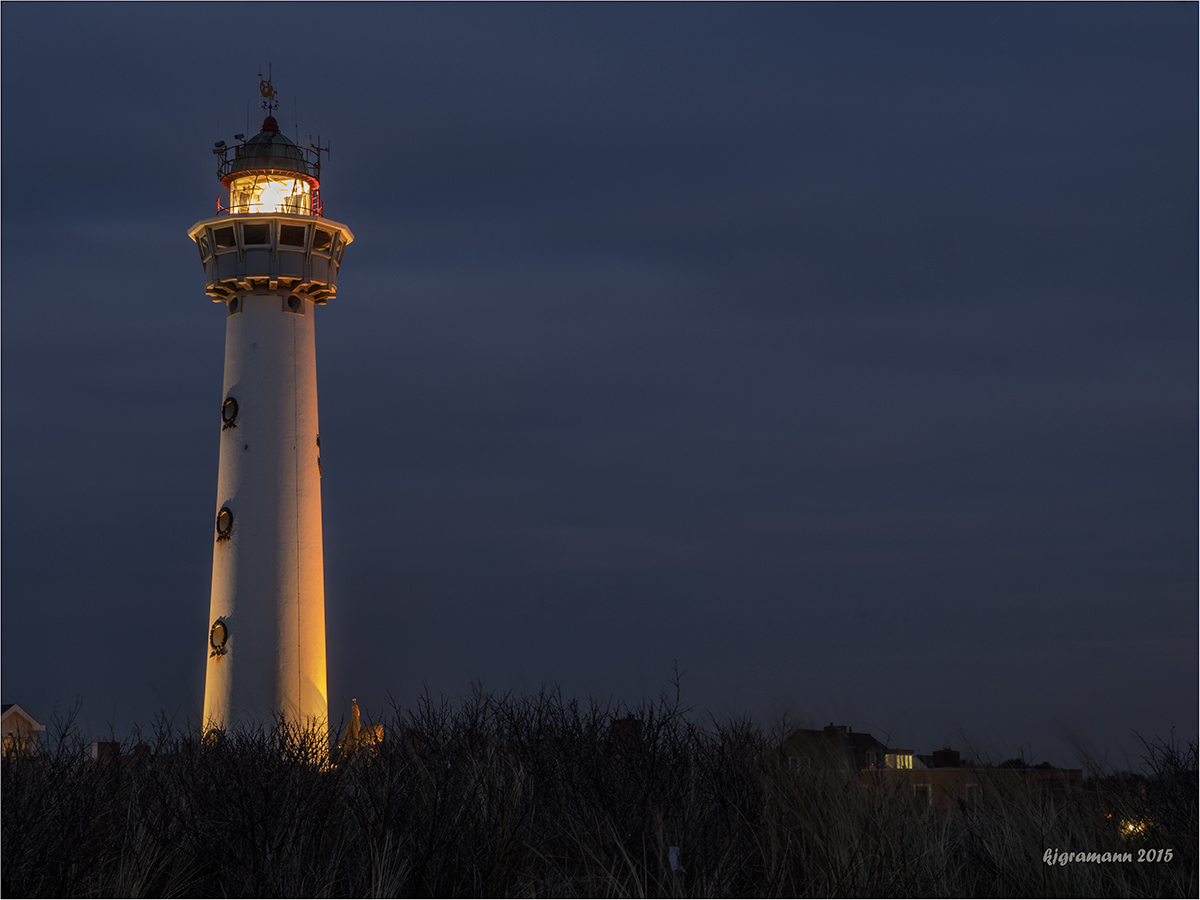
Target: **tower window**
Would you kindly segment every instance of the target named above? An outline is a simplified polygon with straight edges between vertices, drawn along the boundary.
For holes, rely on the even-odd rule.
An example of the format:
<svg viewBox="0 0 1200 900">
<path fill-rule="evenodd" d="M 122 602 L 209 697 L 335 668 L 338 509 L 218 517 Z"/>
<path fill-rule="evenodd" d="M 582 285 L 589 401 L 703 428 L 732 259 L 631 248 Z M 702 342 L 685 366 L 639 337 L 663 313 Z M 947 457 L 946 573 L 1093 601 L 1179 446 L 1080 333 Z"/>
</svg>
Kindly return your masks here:
<svg viewBox="0 0 1200 900">
<path fill-rule="evenodd" d="M 214 229 L 213 233 L 216 249 L 226 249 L 236 247 L 236 241 L 232 225 Z"/>
<path fill-rule="evenodd" d="M 256 224 L 244 224 L 242 227 L 244 240 L 246 245 L 265 245 L 270 243 L 270 224 L 262 223 Z"/>
<path fill-rule="evenodd" d="M 235 423 L 238 415 L 239 409 L 238 403 L 234 397 L 230 396 L 223 402 L 221 413 L 223 425 L 222 430 L 236 427 Z"/>
<path fill-rule="evenodd" d="M 224 541 L 229 539 L 231 535 L 233 517 L 231 510 L 227 507 L 222 507 L 217 516 L 216 523 L 217 537 L 217 541 Z"/>
<path fill-rule="evenodd" d="M 305 227 L 301 226 L 281 224 L 279 241 L 281 246 L 286 246 L 303 247 L 305 243 L 306 231 Z"/>
<path fill-rule="evenodd" d="M 210 656 L 219 656 L 225 653 L 229 634 L 227 624 L 221 619 L 217 619 L 210 628 L 209 642 L 212 649 Z"/>
<path fill-rule="evenodd" d="M 332 237 L 330 233 L 319 229 L 317 229 L 314 236 L 313 243 L 313 249 L 317 251 L 328 251 L 331 245 Z"/>
</svg>

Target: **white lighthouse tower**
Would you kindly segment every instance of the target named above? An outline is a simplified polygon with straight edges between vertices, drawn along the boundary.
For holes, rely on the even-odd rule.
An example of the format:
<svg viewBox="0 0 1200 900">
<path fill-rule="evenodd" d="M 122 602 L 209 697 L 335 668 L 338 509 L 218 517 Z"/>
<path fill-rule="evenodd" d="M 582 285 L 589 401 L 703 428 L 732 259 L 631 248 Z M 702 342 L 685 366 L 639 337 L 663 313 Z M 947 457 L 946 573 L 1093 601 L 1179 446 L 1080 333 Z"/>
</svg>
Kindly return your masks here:
<svg viewBox="0 0 1200 900">
<path fill-rule="evenodd" d="M 218 177 L 229 193 L 218 200 L 218 216 L 197 222 L 188 232 L 200 252 L 208 295 L 227 309 L 223 394 L 219 422 L 214 408 L 214 430 L 220 429 L 219 471 L 213 530 L 213 563 L 203 727 L 225 729 L 243 723 L 268 723 L 277 717 L 302 728 L 328 728 L 328 716 L 318 414 L 314 323 L 316 310 L 336 295 L 337 276 L 345 246 L 354 239 L 348 227 L 324 218 L 319 186 L 321 146 L 298 146 L 282 134 L 273 115 L 275 91 L 268 80 L 261 83 L 265 116 L 260 133 L 233 146 L 217 143 Z"/>
</svg>

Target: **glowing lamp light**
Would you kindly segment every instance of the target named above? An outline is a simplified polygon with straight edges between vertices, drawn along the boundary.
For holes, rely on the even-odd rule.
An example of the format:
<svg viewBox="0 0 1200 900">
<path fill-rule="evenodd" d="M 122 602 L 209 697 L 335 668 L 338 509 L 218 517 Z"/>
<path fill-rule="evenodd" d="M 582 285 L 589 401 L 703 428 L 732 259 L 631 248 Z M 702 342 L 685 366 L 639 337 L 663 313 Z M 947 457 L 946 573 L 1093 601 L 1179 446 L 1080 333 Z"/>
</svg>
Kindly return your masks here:
<svg viewBox="0 0 1200 900">
<path fill-rule="evenodd" d="M 1143 820 L 1123 820 L 1121 823 L 1121 831 L 1122 837 L 1129 838 L 1144 835 L 1147 829 L 1147 823 Z"/>
<path fill-rule="evenodd" d="M 277 213 L 311 215 L 311 186 L 307 179 L 286 176 L 258 174 L 235 178 L 230 182 L 230 212 L 234 214 L 248 213 L 259 214 L 273 214 Z"/>
</svg>

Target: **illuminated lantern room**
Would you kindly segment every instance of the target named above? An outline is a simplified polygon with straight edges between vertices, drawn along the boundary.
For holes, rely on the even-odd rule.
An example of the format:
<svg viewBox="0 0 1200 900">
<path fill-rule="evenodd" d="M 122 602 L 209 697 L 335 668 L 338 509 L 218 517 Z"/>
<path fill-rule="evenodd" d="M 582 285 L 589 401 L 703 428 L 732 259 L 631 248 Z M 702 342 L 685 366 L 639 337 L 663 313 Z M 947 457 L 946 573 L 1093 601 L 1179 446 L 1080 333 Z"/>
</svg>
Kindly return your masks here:
<svg viewBox="0 0 1200 900">
<path fill-rule="evenodd" d="M 220 150 L 222 161 L 219 171 L 222 185 L 229 189 L 227 204 L 219 204 L 231 214 L 270 214 L 321 215 L 318 187 L 319 155 L 310 163 L 306 149 L 298 146 L 281 133 L 274 116 L 266 116 L 261 132 L 238 146 Z M 232 149 L 233 157 L 228 156 L 228 149 Z"/>
<path fill-rule="evenodd" d="M 215 301 L 228 303 L 231 315 L 241 310 L 240 296 L 259 290 L 284 290 L 322 305 L 337 294 L 337 277 L 344 249 L 354 238 L 347 226 L 326 219 L 320 191 L 321 155 L 329 150 L 318 141 L 298 144 L 282 134 L 273 114 L 275 91 L 268 80 L 261 83 L 265 115 L 260 132 L 249 138 L 236 134 L 237 145 L 218 141 L 212 152 L 218 156 L 217 176 L 228 193 L 217 198 L 216 216 L 197 223 L 188 233 L 196 244 L 205 269 L 207 294 Z"/>
</svg>

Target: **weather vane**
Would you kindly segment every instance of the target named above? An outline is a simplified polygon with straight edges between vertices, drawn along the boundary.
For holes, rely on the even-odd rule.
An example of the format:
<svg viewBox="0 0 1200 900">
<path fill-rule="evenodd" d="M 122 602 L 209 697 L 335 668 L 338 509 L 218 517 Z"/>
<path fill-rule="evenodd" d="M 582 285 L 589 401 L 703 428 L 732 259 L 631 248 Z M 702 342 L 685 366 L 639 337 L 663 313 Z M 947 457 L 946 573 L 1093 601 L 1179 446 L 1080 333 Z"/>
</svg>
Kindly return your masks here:
<svg viewBox="0 0 1200 900">
<path fill-rule="evenodd" d="M 262 80 L 261 72 L 259 73 L 260 81 L 260 93 L 263 98 L 262 103 L 262 107 L 268 116 L 272 114 L 274 110 L 278 108 L 279 104 L 276 98 L 277 92 L 272 85 L 272 81 L 271 64 L 269 62 L 268 66 L 269 72 L 266 80 Z"/>
</svg>

